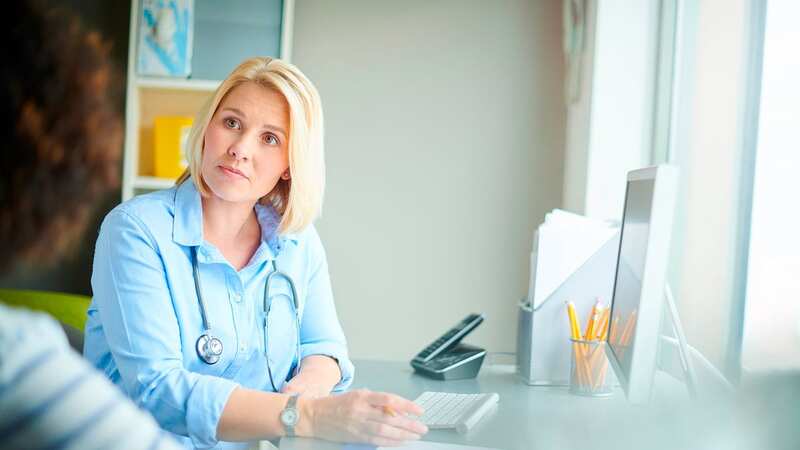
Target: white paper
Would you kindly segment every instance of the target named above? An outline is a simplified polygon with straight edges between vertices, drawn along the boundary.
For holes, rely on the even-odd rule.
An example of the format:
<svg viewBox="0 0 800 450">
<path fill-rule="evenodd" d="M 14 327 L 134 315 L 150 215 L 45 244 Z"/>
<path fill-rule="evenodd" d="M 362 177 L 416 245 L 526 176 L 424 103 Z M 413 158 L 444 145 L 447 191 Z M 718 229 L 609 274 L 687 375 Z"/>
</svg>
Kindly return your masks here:
<svg viewBox="0 0 800 450">
<path fill-rule="evenodd" d="M 607 222 L 589 218 L 562 210 L 554 210 L 546 215 L 544 223 L 535 231 L 533 250 L 531 257 L 531 272 L 528 297 L 534 309 L 538 307 L 578 269 L 610 239 L 614 237 L 618 227 Z"/>
</svg>

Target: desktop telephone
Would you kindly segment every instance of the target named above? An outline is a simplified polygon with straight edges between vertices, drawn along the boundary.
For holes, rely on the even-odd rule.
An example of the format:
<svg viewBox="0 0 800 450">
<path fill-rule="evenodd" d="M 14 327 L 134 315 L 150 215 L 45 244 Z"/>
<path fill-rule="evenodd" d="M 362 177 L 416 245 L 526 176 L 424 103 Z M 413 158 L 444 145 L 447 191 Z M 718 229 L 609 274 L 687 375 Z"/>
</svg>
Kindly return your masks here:
<svg viewBox="0 0 800 450">
<path fill-rule="evenodd" d="M 462 343 L 461 340 L 483 322 L 484 318 L 482 314 L 470 314 L 440 337 L 426 347 L 413 358 L 410 363 L 417 373 L 434 379 L 447 380 L 471 378 L 476 377 L 486 354 L 486 350 L 481 348 Z"/>
</svg>

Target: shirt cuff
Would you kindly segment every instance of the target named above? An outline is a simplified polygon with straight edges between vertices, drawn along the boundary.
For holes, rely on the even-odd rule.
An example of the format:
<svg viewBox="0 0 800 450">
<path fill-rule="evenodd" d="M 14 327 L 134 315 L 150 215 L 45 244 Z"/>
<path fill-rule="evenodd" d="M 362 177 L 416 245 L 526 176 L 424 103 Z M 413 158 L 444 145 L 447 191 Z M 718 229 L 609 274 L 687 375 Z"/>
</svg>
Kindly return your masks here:
<svg viewBox="0 0 800 450">
<path fill-rule="evenodd" d="M 315 343 L 313 344 L 306 344 L 301 346 L 301 360 L 308 356 L 315 355 L 321 355 L 328 356 L 335 359 L 338 363 L 341 374 L 341 380 L 334 386 L 333 391 L 338 392 L 346 390 L 352 383 L 354 375 L 354 367 L 347 354 L 346 350 L 343 350 L 337 345 L 329 343 Z"/>
<path fill-rule="evenodd" d="M 218 443 L 217 434 L 217 427 L 224 408 L 232 391 L 239 385 L 235 382 L 222 378 L 204 375 L 199 378 L 192 390 L 187 402 L 186 420 L 188 434 L 195 448 L 212 448 Z"/>
</svg>

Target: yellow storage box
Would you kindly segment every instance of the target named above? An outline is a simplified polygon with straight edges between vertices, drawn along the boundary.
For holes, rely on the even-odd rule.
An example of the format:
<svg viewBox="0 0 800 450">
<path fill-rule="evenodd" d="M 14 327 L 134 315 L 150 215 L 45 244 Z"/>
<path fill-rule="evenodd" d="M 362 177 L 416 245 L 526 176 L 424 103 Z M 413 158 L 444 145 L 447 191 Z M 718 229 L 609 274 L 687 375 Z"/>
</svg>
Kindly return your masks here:
<svg viewBox="0 0 800 450">
<path fill-rule="evenodd" d="M 156 177 L 169 178 L 178 178 L 187 167 L 185 152 L 188 136 L 192 126 L 193 118 L 184 116 L 159 116 L 154 119 L 154 173 Z"/>
</svg>

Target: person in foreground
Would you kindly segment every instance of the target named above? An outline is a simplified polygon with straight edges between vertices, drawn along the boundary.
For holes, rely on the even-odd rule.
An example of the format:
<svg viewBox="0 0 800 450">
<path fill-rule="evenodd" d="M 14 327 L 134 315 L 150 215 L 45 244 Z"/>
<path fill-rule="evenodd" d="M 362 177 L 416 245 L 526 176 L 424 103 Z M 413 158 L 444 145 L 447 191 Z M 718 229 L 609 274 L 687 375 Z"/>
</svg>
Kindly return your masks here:
<svg viewBox="0 0 800 450">
<path fill-rule="evenodd" d="M 48 9 L 35 2 L 24 1 L 7 4 L 0 33 L 5 44 L 0 51 L 4 63 L 0 69 L 0 113 L 4 119 L 0 128 L 3 144 L 0 161 L 0 274 L 16 268 L 55 264 L 82 234 L 93 207 L 117 182 L 121 141 L 121 122 L 108 93 L 114 76 L 108 57 L 108 47 L 96 32 L 90 32 L 68 11 Z M 0 297 L 0 448 L 25 449 L 49 448 L 70 449 L 176 449 L 181 448 L 147 413 L 143 412 L 69 346 L 62 327 L 48 315 L 4 306 Z"/>
<path fill-rule="evenodd" d="M 324 188 L 323 119 L 319 96 L 312 83 L 295 67 L 278 59 L 252 58 L 245 61 L 225 79 L 195 121 L 186 146 L 188 169 L 172 189 L 141 195 L 115 208 L 104 220 L 96 246 L 92 278 L 93 298 L 86 327 L 85 355 L 115 383 L 189 447 L 240 448 L 235 442 L 289 436 L 307 436 L 336 441 L 394 445 L 419 438 L 428 428 L 408 416 L 424 412 L 413 402 L 389 393 L 358 391 L 330 395 L 350 386 L 354 369 L 347 352 L 345 339 L 336 314 L 324 249 L 312 222 L 320 212 Z"/>
</svg>

